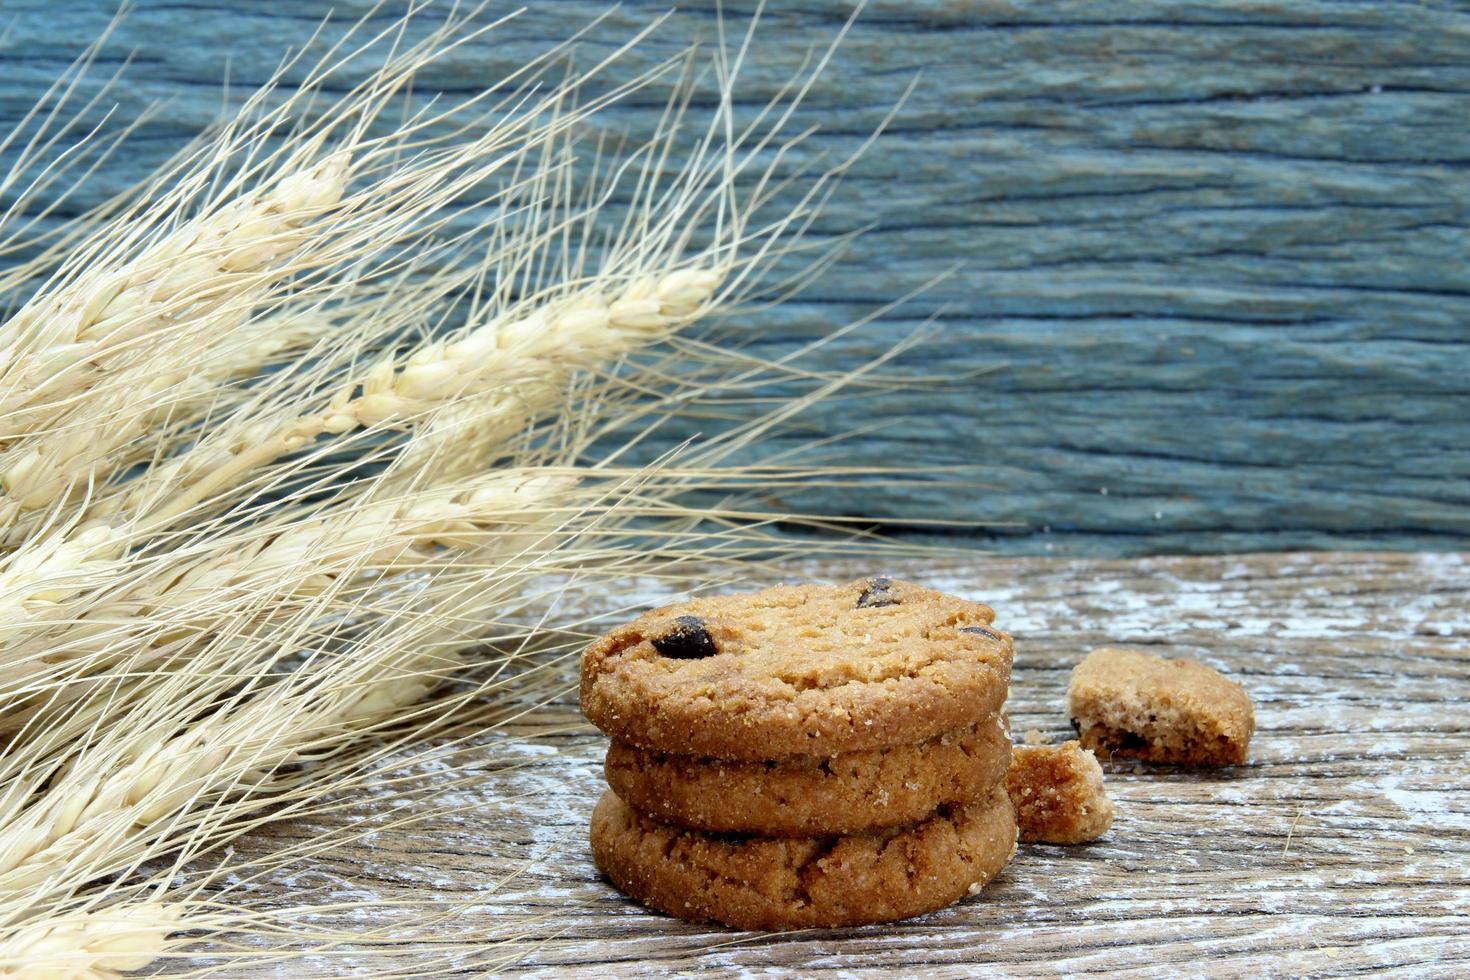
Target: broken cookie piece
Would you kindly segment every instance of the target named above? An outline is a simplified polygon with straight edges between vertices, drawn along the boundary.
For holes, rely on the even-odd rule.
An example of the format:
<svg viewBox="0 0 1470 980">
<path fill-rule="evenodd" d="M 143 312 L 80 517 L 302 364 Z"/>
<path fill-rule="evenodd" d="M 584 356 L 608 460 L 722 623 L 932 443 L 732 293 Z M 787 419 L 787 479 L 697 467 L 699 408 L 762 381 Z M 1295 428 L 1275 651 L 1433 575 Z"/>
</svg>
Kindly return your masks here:
<svg viewBox="0 0 1470 980">
<path fill-rule="evenodd" d="M 1021 841 L 1061 844 L 1078 844 L 1095 840 L 1110 828 L 1113 817 L 1113 806 L 1104 788 L 1101 768 L 1093 754 L 1074 739 L 1059 746 L 1019 745 L 1013 747 L 1011 764 L 1006 779 L 1006 788 L 1016 811 Z"/>
<path fill-rule="evenodd" d="M 1100 648 L 1092 652 L 1073 670 L 1067 691 L 1067 711 L 1083 745 L 1105 758 L 1112 756 L 1135 758 L 1150 762 L 1194 766 L 1233 766 L 1244 762 L 1254 725 L 1253 707 L 1243 688 L 1214 670 L 1191 659 L 1161 659 L 1138 651 L 1118 648 Z"/>
</svg>

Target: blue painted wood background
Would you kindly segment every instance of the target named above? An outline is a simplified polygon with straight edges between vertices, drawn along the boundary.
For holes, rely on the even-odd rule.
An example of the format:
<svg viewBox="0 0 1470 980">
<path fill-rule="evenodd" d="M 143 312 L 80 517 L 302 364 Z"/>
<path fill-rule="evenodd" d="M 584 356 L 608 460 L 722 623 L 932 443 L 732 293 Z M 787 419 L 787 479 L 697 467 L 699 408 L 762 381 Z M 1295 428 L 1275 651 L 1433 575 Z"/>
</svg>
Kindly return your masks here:
<svg viewBox="0 0 1470 980">
<path fill-rule="evenodd" d="M 824 127 L 814 144 L 838 153 L 867 135 L 919 69 L 922 81 L 888 136 L 859 165 L 820 227 L 834 233 L 876 225 L 802 300 L 759 321 L 757 350 L 772 354 L 902 295 L 952 265 L 957 273 L 830 354 L 834 365 L 856 363 L 932 315 L 947 331 L 902 363 L 911 372 L 996 367 L 957 391 L 926 390 L 837 403 L 810 416 L 804 437 L 884 418 L 888 427 L 849 446 L 853 458 L 888 465 L 974 464 L 987 489 L 829 491 L 784 502 L 790 506 L 926 520 L 1002 521 L 1014 526 L 953 533 L 956 541 L 1011 551 L 1112 554 L 1312 547 L 1466 549 L 1470 537 L 1470 7 L 1449 2 L 963 2 L 873 3 L 814 92 L 803 118 Z M 139 0 L 108 48 L 104 68 L 135 54 L 116 96 L 120 120 L 163 98 L 168 108 L 139 132 L 81 203 L 134 179 L 218 115 L 226 75 L 239 90 L 263 78 L 288 47 L 301 44 L 330 9 L 349 20 L 368 8 L 362 0 L 283 2 Z M 2 0 L 0 17 L 0 126 L 11 124 L 111 17 L 111 0 Z M 539 3 L 495 38 L 462 51 L 420 85 L 465 91 L 492 80 L 604 8 L 597 2 Z M 842 24 L 845 2 L 774 2 L 744 85 L 757 97 Z M 686 3 L 624 73 L 712 31 L 714 2 Z M 613 16 L 600 37 L 625 35 L 668 5 L 632 0 Z M 655 106 L 634 101 L 608 117 L 635 134 L 648 127 Z"/>
</svg>

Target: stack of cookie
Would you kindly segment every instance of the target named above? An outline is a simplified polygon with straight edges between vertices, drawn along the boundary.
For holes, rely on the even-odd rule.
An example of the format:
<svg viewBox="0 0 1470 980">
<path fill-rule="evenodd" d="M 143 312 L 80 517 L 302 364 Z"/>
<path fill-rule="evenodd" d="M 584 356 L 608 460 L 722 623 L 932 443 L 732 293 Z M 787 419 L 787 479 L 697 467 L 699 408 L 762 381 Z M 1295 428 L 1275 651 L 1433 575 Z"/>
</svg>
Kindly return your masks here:
<svg viewBox="0 0 1470 980">
<path fill-rule="evenodd" d="M 623 891 L 653 908 L 684 918 L 753 929 L 827 927 L 889 921 L 927 912 L 979 891 L 1011 859 L 1017 838 L 1015 814 L 1004 787 L 1011 745 L 1002 710 L 1010 681 L 1011 638 L 991 627 L 992 609 L 906 583 L 876 577 L 837 587 L 778 587 L 754 594 L 703 599 L 650 612 L 594 642 L 582 659 L 581 705 L 590 720 L 614 739 L 605 762 L 609 787 L 592 814 L 591 843 L 598 868 Z"/>
</svg>

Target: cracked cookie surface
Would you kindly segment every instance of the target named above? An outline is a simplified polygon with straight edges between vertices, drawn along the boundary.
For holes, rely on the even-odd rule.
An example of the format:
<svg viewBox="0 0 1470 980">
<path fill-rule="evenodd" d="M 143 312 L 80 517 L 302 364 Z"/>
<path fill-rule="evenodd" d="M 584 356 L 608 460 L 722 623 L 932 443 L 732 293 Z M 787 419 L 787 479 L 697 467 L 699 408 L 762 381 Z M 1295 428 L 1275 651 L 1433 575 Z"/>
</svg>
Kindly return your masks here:
<svg viewBox="0 0 1470 980">
<path fill-rule="evenodd" d="M 825 756 L 915 743 L 974 724 L 999 712 L 1007 694 L 1012 656 L 1011 638 L 993 626 L 990 607 L 880 576 L 837 586 L 781 586 L 750 594 L 703 598 L 651 611 L 595 641 L 583 655 L 580 693 L 582 710 L 597 727 L 614 738 L 642 749 L 727 759 L 762 760 L 794 756 Z"/>
<path fill-rule="evenodd" d="M 975 725 L 919 743 L 819 757 L 789 757 L 773 762 L 727 760 L 643 750 L 614 740 L 604 762 L 608 785 L 629 805 L 664 822 L 712 832 L 792 836 L 857 833 L 879 827 L 916 823 L 944 804 L 963 804 L 985 795 L 1005 776 L 1011 757 L 1010 735 L 1000 716 L 993 716 Z"/>
<path fill-rule="evenodd" d="M 598 802 L 591 821 L 591 845 L 597 867 L 622 891 L 654 909 L 692 921 L 716 921 L 739 929 L 766 930 L 846 926 L 893 921 L 938 909 L 978 891 L 1004 868 L 1015 851 L 1017 832 L 1013 808 L 1002 786 L 986 797 L 961 807 L 942 808 L 927 820 L 902 828 L 858 835 L 797 838 L 720 835 L 674 827 L 651 820 L 626 805 L 609 789 Z"/>
</svg>

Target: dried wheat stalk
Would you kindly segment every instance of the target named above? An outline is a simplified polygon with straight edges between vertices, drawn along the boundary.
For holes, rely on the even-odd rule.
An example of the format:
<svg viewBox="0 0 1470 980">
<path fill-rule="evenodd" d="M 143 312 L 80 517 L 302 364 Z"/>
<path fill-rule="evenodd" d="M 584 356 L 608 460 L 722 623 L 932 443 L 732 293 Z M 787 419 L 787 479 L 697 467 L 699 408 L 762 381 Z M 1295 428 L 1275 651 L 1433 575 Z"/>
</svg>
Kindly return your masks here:
<svg viewBox="0 0 1470 980">
<path fill-rule="evenodd" d="M 421 569 L 433 565 L 437 548 L 475 549 L 480 558 L 521 548 L 545 521 L 565 506 L 578 481 L 571 473 L 553 469 L 499 472 L 467 482 L 366 503 L 343 512 L 299 520 L 212 538 L 202 556 L 173 550 L 153 560 L 147 572 L 132 571 L 103 527 L 70 538 L 64 551 L 85 543 L 94 549 L 88 557 L 71 553 L 54 556 L 50 563 L 70 570 L 74 595 L 88 582 L 104 581 L 83 613 L 57 622 L 56 608 L 63 608 L 65 576 L 44 567 L 47 595 L 33 585 L 23 601 L 12 603 L 15 615 L 0 627 L 0 734 L 23 732 L 41 708 L 53 714 L 90 694 L 99 685 L 80 681 L 85 675 L 146 675 L 158 661 L 186 658 L 189 642 L 199 643 L 229 615 L 239 622 L 248 616 L 252 628 L 291 616 L 326 593 L 341 575 L 370 569 L 375 575 Z M 363 590 L 349 586 L 334 597 L 345 605 L 355 600 Z"/>
<path fill-rule="evenodd" d="M 800 240 L 830 174 L 783 214 L 754 220 L 778 188 L 779 134 L 806 85 L 786 89 L 743 131 L 731 122 L 731 65 L 719 59 L 720 107 L 672 188 L 656 182 L 688 101 L 675 97 L 661 137 L 635 155 L 633 204 L 606 254 L 586 256 L 606 201 L 596 184 L 574 193 L 563 136 L 598 103 L 566 109 L 564 88 L 477 139 L 399 161 L 394 152 L 451 114 L 410 119 L 398 143 L 310 130 L 306 153 L 262 154 L 214 200 L 255 200 L 252 189 L 351 149 L 351 178 L 369 183 L 312 212 L 288 251 L 246 251 L 245 288 L 226 299 L 215 249 L 182 250 L 205 273 L 188 280 L 173 320 L 99 311 L 68 343 L 93 343 L 102 417 L 128 426 L 123 439 L 66 470 L 44 496 L 38 463 L 3 472 L 17 512 L 15 550 L 0 563 L 0 598 L 16 615 L 0 628 L 0 706 L 11 720 L 11 751 L 0 759 L 0 945 L 39 936 L 64 956 L 99 952 L 85 930 L 64 927 L 80 904 L 109 895 L 155 908 L 182 866 L 261 820 L 262 806 L 309 812 L 325 790 L 376 777 L 394 749 L 423 745 L 451 722 L 528 693 L 545 668 L 519 654 L 565 591 L 636 570 L 675 575 L 693 559 L 740 561 L 781 547 L 761 534 L 762 515 L 734 501 L 696 510 L 680 502 L 685 490 L 756 491 L 787 477 L 729 467 L 726 460 L 800 407 L 801 398 L 684 457 L 646 467 L 616 467 L 620 451 L 589 459 L 596 438 L 614 431 L 635 443 L 659 415 L 690 410 L 760 381 L 751 364 L 709 347 L 709 369 L 672 382 L 657 359 L 623 363 L 641 349 L 754 294 L 767 267 Z M 475 286 L 473 309 L 458 332 L 406 340 L 427 311 L 390 289 L 371 325 L 312 365 L 238 396 L 220 390 L 265 355 L 245 342 L 192 379 L 177 372 L 212 316 L 246 327 L 281 312 L 283 283 L 315 310 L 402 268 L 401 252 L 378 259 L 377 242 L 426 242 L 458 195 L 496 176 L 508 183 L 483 267 L 444 281 Z M 29 319 L 0 371 L 0 423 L 18 426 L 4 451 L 78 437 L 65 344 L 52 370 L 32 370 L 56 345 Z M 86 297 L 90 258 L 103 275 L 147 255 L 154 229 L 83 249 L 46 295 Z M 410 58 L 355 91 L 365 117 L 409 75 Z M 127 383 L 158 371 L 168 409 L 125 399 Z M 365 459 L 389 463 L 384 476 L 332 483 Z M 823 378 L 813 398 L 851 379 Z M 288 501 L 267 506 L 274 487 L 286 487 Z M 251 147 L 255 129 L 222 145 Z M 80 449 L 48 458 L 82 460 Z"/>
<path fill-rule="evenodd" d="M 511 435 L 554 403 L 570 373 L 612 359 L 661 337 L 696 317 L 713 296 L 721 278 L 717 271 L 681 268 L 653 282 L 637 283 L 610 299 L 593 295 L 537 316 L 486 325 L 455 342 L 424 346 L 399 364 L 391 359 L 378 363 L 363 380 L 335 396 L 324 411 L 295 420 L 270 435 L 254 440 L 225 463 L 199 477 L 151 515 L 161 523 L 168 523 L 218 491 L 238 483 L 248 473 L 307 445 L 319 435 L 409 424 L 457 402 L 493 394 L 516 411 L 503 413 L 496 434 Z"/>
<path fill-rule="evenodd" d="M 150 714 L 132 724 L 114 726 L 59 768 L 40 747 L 26 743 L 8 764 L 7 794 L 0 798 L 0 924 L 29 918 L 57 880 L 74 887 L 90 878 L 119 872 L 143 858 L 176 848 L 176 838 L 222 817 L 213 804 L 280 792 L 317 777 L 282 768 L 351 743 L 381 724 L 403 721 L 405 709 L 464 666 L 463 650 L 498 632 L 502 640 L 525 635 L 527 628 L 485 617 L 488 610 L 513 608 L 526 600 L 515 597 L 527 572 L 562 551 L 566 534 L 595 536 L 602 521 L 621 519 L 614 494 L 608 503 L 584 500 L 564 509 L 540 505 L 547 517 L 535 528 L 519 506 L 522 540 L 508 543 L 502 535 L 482 535 L 460 514 L 446 516 L 440 508 L 424 518 L 434 539 L 457 538 L 474 561 L 442 565 L 427 583 L 402 583 L 398 612 L 358 626 L 347 612 L 373 609 L 389 600 L 352 590 L 353 568 L 367 570 L 378 556 L 375 549 L 356 549 L 353 567 L 319 583 L 320 594 L 261 639 L 277 658 L 311 650 L 307 664 L 273 682 L 267 672 L 257 672 L 248 692 L 226 693 L 236 682 L 227 676 L 216 689 L 226 700 L 190 724 L 168 714 Z M 350 656 L 332 656 L 335 639 L 351 639 Z M 178 685 L 200 696 L 199 678 L 181 678 Z M 236 813 L 258 808 L 258 798 L 235 806 Z M 537 499 L 555 499 L 553 483 Z M 36 781 L 45 772 L 44 792 Z"/>
<path fill-rule="evenodd" d="M 497 225 L 482 266 L 495 298 L 473 311 L 467 324 L 447 340 L 426 339 L 402 352 L 391 351 L 364 374 L 355 369 L 335 387 L 327 386 L 306 407 L 282 398 L 273 419 L 261 410 L 225 423 L 179 457 L 167 461 L 87 514 L 148 513 L 161 527 L 187 514 L 197 519 L 250 489 L 251 475 L 328 437 L 356 431 L 415 430 L 403 468 L 457 466 L 460 475 L 492 461 L 495 450 L 559 402 L 572 375 L 583 370 L 609 371 L 627 355 L 703 318 L 735 307 L 760 284 L 758 271 L 799 240 L 823 187 L 841 168 L 819 177 L 799 204 L 770 224 L 747 232 L 748 223 L 774 193 L 771 171 L 791 147 L 781 147 L 773 162 L 755 163 L 775 137 L 757 126 L 731 137 L 725 108 L 698 141 L 679 177 L 663 188 L 657 174 L 683 127 L 684 102 L 674 99 L 657 135 L 628 162 L 575 191 L 566 177 L 575 154 L 572 141 L 544 140 L 540 169 L 520 180 L 521 157 L 512 181 L 518 192 L 502 199 L 502 215 L 530 214 L 522 228 L 508 218 Z M 634 185 L 630 216 L 595 269 L 586 267 L 587 243 L 599 234 L 597 219 L 612 188 L 627 175 Z M 695 254 L 685 255 L 689 243 L 706 224 L 712 240 Z M 754 185 L 742 200 L 734 185 L 742 178 Z M 378 328 L 402 330 L 402 317 Z M 547 261 L 552 246 L 560 246 L 560 256 Z"/>
<path fill-rule="evenodd" d="M 523 90 L 482 107 L 478 97 L 455 109 L 417 115 L 386 137 L 368 138 L 363 130 L 424 63 L 461 42 L 450 26 L 405 52 L 394 54 L 384 68 L 321 115 L 321 122 L 293 134 L 287 150 L 255 155 L 255 147 L 284 124 L 279 107 L 225 134 L 177 177 L 181 186 L 145 210 L 131 210 L 109 223 L 6 326 L 7 343 L 0 353 L 0 479 L 6 487 L 0 515 L 13 522 L 22 513 L 56 505 L 57 498 L 119 470 L 118 453 L 191 391 L 186 381 L 197 367 L 231 372 L 241 354 L 227 338 L 263 304 L 270 310 L 274 291 L 288 283 L 295 299 L 309 291 L 326 297 L 398 269 L 405 253 L 442 227 L 448 217 L 438 213 L 538 145 L 579 122 L 581 111 L 562 112 L 564 82 L 545 95 L 535 90 L 549 63 L 528 66 Z M 457 146 L 422 134 L 468 112 L 484 131 Z M 244 152 L 251 159 L 238 173 L 212 178 L 217 161 Z M 202 215 L 175 229 L 166 224 L 203 194 L 207 199 Z M 310 100 L 325 74 L 298 88 L 287 106 Z M 312 219 L 333 210 L 326 228 L 311 232 Z M 363 186 L 344 198 L 348 178 Z M 608 99 L 648 81 L 640 77 Z"/>
</svg>

